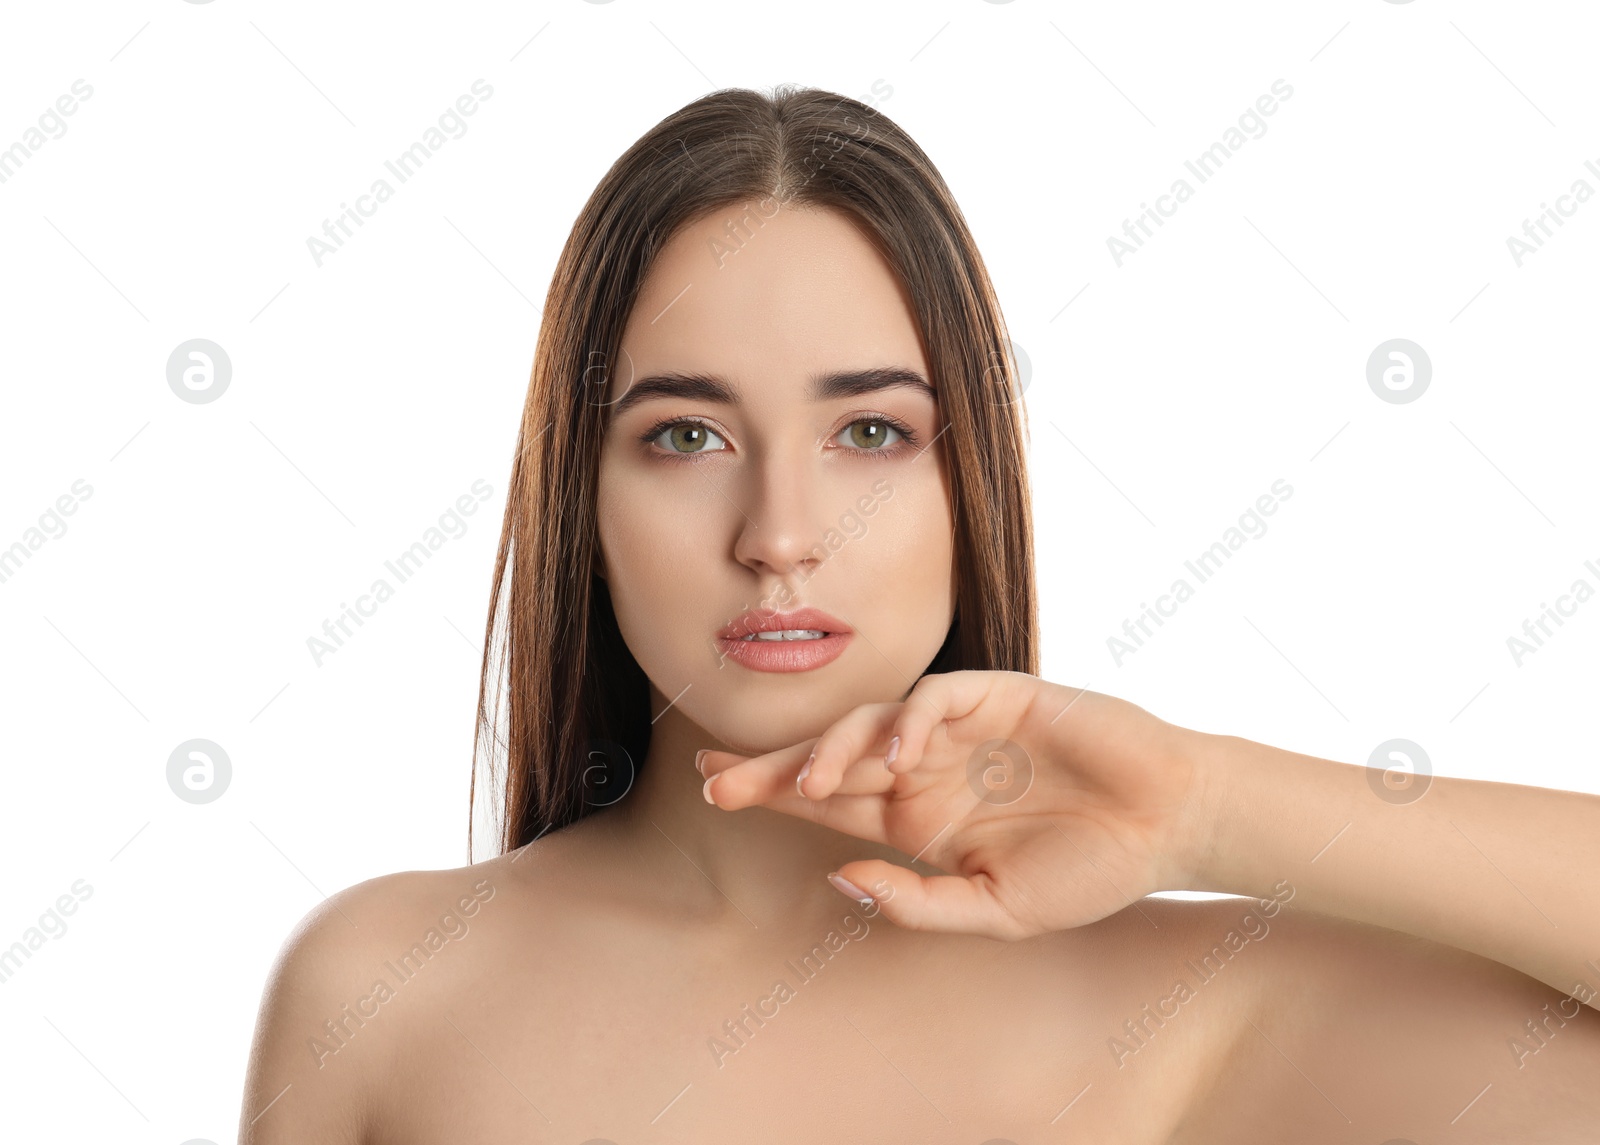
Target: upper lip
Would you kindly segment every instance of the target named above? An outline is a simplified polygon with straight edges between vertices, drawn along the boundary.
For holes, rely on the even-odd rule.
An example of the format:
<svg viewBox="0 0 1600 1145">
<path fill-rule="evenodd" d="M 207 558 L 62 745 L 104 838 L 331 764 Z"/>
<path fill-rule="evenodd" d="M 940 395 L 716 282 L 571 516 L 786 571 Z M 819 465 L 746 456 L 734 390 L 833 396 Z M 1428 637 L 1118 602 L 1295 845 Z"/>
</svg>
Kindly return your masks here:
<svg viewBox="0 0 1600 1145">
<path fill-rule="evenodd" d="M 816 608 L 807 607 L 788 612 L 770 612 L 752 609 L 747 611 L 722 628 L 718 634 L 722 639 L 740 639 L 756 632 L 790 630 L 818 630 L 828 633 L 846 633 L 853 630 L 842 621 Z"/>
</svg>

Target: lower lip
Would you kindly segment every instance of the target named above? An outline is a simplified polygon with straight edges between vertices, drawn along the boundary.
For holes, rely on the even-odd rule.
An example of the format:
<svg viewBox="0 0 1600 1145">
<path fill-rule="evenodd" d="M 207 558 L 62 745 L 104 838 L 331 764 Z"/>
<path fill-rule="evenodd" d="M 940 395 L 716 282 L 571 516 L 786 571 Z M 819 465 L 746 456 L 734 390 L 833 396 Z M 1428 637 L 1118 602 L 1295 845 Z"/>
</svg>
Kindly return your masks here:
<svg viewBox="0 0 1600 1145">
<path fill-rule="evenodd" d="M 749 669 L 766 672 L 801 672 L 819 668 L 833 661 L 842 653 L 852 637 L 852 633 L 831 633 L 820 639 L 781 641 L 718 638 L 717 642 L 725 658 L 734 660 Z"/>
</svg>

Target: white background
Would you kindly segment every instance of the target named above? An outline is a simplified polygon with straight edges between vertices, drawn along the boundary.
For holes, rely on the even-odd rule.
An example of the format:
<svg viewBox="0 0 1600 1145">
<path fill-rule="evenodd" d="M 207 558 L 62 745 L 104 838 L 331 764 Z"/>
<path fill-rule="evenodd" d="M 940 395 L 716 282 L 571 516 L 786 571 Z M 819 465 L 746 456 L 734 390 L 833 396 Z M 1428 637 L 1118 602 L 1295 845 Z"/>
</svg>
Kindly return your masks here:
<svg viewBox="0 0 1600 1145">
<path fill-rule="evenodd" d="M 1519 667 L 1506 640 L 1597 562 L 1594 323 L 1600 203 L 1586 202 L 1519 268 L 1505 241 L 1580 178 L 1600 189 L 1595 13 L 1589 4 L 1383 3 L 1081 6 L 978 3 L 778 6 L 668 3 L 293 4 L 148 2 L 7 5 L 0 23 L 0 149 L 16 143 L 78 78 L 94 92 L 0 187 L 0 548 L 18 541 L 81 478 L 94 492 L 0 588 L 5 770 L 0 948 L 16 940 L 78 879 L 93 892 L 0 991 L 0 1091 L 8 1139 L 232 1140 L 254 1011 L 278 943 L 323 895 L 387 871 L 463 865 L 476 668 L 509 462 L 551 268 L 573 218 L 605 168 L 652 123 L 713 88 L 799 82 L 862 98 L 878 80 L 893 90 L 877 104 L 932 155 L 969 219 L 1031 370 L 1027 392 L 1047 678 L 1123 695 L 1173 722 L 1355 763 L 1396 736 L 1422 744 L 1436 773 L 1600 792 L 1592 737 L 1600 602 L 1589 602 Z M 1105 643 L 1281 477 L 1294 489 L 1268 525 L 1120 668 Z M 319 668 L 305 643 L 480 478 L 494 493 L 455 538 Z M 494 92 L 439 153 L 319 268 L 305 243 L 481 77 Z M 1281 78 L 1293 97 L 1120 268 L 1106 243 Z M 204 737 L 226 749 L 234 774 L 221 799 L 195 807 L 167 787 L 166 758 L 181 741 Z M 218 342 L 233 363 L 230 388 L 210 404 L 181 402 L 166 383 L 167 356 L 192 337 Z M 1365 378 L 1368 355 L 1391 337 L 1416 341 L 1432 360 L 1430 388 L 1405 405 L 1379 400 Z"/>
</svg>

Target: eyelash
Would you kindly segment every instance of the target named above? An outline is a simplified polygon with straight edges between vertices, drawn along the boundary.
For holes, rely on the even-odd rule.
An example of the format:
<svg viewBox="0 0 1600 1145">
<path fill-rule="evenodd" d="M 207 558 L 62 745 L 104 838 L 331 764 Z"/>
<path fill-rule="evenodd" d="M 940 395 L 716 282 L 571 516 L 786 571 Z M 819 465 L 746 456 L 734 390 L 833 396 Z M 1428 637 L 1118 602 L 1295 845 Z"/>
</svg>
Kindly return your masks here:
<svg viewBox="0 0 1600 1145">
<path fill-rule="evenodd" d="M 902 440 L 889 446 L 870 449 L 858 447 L 845 447 L 852 451 L 876 460 L 897 457 L 907 450 L 916 448 L 919 442 L 917 435 L 908 425 L 898 419 L 883 415 L 875 414 L 856 418 L 840 429 L 841 433 L 855 425 L 866 422 L 886 425 L 900 434 Z M 681 425 L 696 425 L 722 436 L 710 422 L 694 417 L 679 417 L 658 422 L 640 436 L 639 441 L 647 447 L 666 431 Z M 655 455 L 669 462 L 691 461 L 701 453 L 718 451 L 699 451 L 687 453 L 665 450 Z"/>
</svg>

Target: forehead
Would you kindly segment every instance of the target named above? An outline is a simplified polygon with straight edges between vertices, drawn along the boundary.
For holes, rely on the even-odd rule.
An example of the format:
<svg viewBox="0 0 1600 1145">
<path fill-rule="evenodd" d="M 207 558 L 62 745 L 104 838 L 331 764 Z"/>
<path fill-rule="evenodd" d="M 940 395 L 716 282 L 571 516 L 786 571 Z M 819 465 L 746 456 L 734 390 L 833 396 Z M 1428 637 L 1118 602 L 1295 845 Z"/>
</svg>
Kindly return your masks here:
<svg viewBox="0 0 1600 1145">
<path fill-rule="evenodd" d="M 782 207 L 765 219 L 753 201 L 719 209 L 680 229 L 656 257 L 626 326 L 622 344 L 637 376 L 662 370 L 714 372 L 732 378 L 742 391 L 801 391 L 813 376 L 835 369 L 900 365 L 928 374 L 912 303 L 894 271 L 848 216 L 829 209 Z M 778 201 L 766 200 L 770 212 Z"/>
</svg>

